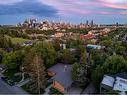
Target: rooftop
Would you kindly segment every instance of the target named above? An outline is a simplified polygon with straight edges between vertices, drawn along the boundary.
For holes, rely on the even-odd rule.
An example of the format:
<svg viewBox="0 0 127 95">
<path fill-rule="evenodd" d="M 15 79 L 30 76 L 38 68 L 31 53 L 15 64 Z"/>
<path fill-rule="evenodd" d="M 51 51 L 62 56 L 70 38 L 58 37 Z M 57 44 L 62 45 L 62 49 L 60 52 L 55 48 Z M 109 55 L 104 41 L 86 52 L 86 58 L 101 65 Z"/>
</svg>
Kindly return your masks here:
<svg viewBox="0 0 127 95">
<path fill-rule="evenodd" d="M 96 49 L 100 49 L 103 48 L 99 45 L 96 45 L 88 44 L 87 47 Z"/>
<path fill-rule="evenodd" d="M 115 79 L 113 77 L 106 75 L 104 75 L 104 77 L 102 81 L 102 84 L 112 87 L 113 87 L 113 86 Z"/>
<path fill-rule="evenodd" d="M 51 78 L 56 81 L 57 81 L 63 85 L 64 87 L 68 88 L 73 82 L 72 78 L 71 77 L 71 72 L 72 66 L 67 64 L 57 63 L 59 64 L 57 64 L 47 70 L 57 73 L 56 74 L 56 75 Z"/>
<path fill-rule="evenodd" d="M 113 90 L 123 91 L 127 91 L 127 80 L 119 77 L 116 77 L 116 80 L 114 84 Z"/>
<path fill-rule="evenodd" d="M 127 73 L 125 72 L 121 72 L 123 73 L 117 73 L 116 75 L 112 76 L 108 75 L 104 75 L 104 77 L 101 83 L 102 84 L 106 85 L 113 88 L 113 90 L 123 91 L 127 91 Z"/>
</svg>

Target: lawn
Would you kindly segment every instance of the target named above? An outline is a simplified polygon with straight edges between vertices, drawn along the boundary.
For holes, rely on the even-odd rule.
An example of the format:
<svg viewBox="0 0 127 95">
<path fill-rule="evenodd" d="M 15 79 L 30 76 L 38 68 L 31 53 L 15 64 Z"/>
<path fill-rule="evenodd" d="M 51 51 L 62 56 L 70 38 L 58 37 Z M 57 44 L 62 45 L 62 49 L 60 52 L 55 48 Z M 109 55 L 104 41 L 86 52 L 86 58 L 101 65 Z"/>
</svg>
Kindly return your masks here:
<svg viewBox="0 0 127 95">
<path fill-rule="evenodd" d="M 24 42 L 31 41 L 29 39 L 17 38 L 11 38 L 11 40 L 13 44 L 18 44 L 16 43 L 20 44 Z"/>
<path fill-rule="evenodd" d="M 13 44 L 20 44 L 24 42 L 30 41 L 32 40 L 20 38 L 13 38 L 9 36 L 5 36 L 8 38 L 10 38 Z"/>
</svg>

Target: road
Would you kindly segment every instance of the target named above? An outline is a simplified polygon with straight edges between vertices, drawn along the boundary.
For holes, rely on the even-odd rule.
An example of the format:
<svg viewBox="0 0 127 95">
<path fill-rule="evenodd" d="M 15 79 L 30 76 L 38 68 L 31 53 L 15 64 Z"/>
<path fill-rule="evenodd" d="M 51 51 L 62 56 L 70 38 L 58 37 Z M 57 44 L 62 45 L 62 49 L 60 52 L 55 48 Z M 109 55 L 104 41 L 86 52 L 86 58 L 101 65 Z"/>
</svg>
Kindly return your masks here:
<svg viewBox="0 0 127 95">
<path fill-rule="evenodd" d="M 5 82 L 1 80 L 1 75 L 0 78 L 0 95 L 3 94 L 1 95 L 6 94 L 11 94 L 24 95 L 28 95 L 28 93 L 24 91 L 20 88 L 16 86 L 11 86 L 5 83 Z"/>
</svg>

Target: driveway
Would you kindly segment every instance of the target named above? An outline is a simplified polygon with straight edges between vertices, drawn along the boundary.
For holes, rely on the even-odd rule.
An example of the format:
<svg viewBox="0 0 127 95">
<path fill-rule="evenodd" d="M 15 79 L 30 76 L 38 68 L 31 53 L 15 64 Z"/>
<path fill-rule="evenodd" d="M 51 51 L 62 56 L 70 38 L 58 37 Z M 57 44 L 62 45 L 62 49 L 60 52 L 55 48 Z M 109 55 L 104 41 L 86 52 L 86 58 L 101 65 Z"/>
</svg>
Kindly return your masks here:
<svg viewBox="0 0 127 95">
<path fill-rule="evenodd" d="M 89 94 L 93 94 L 96 93 L 96 89 L 93 83 L 90 83 L 83 92 L 82 94 L 87 94 L 85 95 Z"/>
<path fill-rule="evenodd" d="M 0 94 L 12 94 L 23 95 L 27 95 L 29 94 L 20 88 L 16 86 L 11 86 L 7 84 L 2 80 L 1 79 L 1 75 L 0 78 Z"/>
<path fill-rule="evenodd" d="M 67 94 L 70 95 L 72 95 L 77 94 L 75 95 L 80 95 L 80 94 L 82 91 L 82 89 L 78 87 L 72 87 L 68 90 Z"/>
</svg>

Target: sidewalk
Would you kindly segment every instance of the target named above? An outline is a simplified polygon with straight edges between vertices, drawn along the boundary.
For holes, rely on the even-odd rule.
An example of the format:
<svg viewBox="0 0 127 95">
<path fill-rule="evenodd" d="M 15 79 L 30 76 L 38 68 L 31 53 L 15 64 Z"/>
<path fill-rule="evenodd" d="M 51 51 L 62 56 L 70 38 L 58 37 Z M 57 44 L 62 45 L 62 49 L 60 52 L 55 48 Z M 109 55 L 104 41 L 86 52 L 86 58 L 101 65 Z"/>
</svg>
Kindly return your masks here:
<svg viewBox="0 0 127 95">
<path fill-rule="evenodd" d="M 48 86 L 45 90 L 45 91 L 44 95 L 49 95 L 50 89 L 52 86 L 52 84 Z"/>
<path fill-rule="evenodd" d="M 16 86 L 20 87 L 24 85 L 30 81 L 30 79 L 27 79 L 23 81 L 16 84 L 15 86 Z"/>
</svg>

